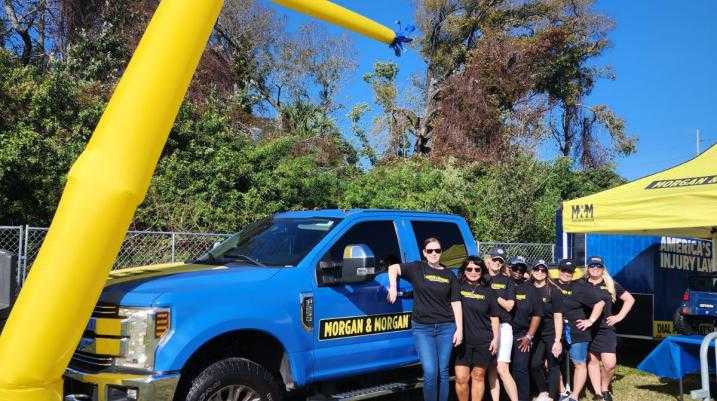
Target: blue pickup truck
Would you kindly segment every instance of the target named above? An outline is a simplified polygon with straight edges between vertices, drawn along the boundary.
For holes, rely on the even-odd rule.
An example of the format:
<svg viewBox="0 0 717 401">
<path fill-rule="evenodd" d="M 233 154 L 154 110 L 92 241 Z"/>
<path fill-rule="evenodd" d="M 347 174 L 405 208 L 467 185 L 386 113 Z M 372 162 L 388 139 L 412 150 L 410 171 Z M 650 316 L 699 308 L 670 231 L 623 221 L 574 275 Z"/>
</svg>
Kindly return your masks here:
<svg viewBox="0 0 717 401">
<path fill-rule="evenodd" d="M 717 329 L 717 273 L 700 273 L 691 275 L 688 279 L 688 286 L 682 297 L 682 303 L 675 313 L 674 322 L 675 329 L 678 333 L 690 335 L 699 334 L 704 335 Z"/>
<path fill-rule="evenodd" d="M 277 401 L 294 392 L 313 399 L 358 400 L 418 387 L 416 365 L 418 361 L 410 331 L 412 303 L 410 283 L 400 281 L 401 302 L 386 303 L 387 271 L 388 264 L 420 260 L 420 243 L 429 236 L 440 237 L 443 247 L 442 263 L 455 268 L 467 254 L 478 254 L 478 247 L 464 218 L 453 215 L 391 210 L 319 210 L 281 213 L 250 225 L 200 257 L 182 264 L 156 265 L 113 271 L 65 374 L 65 400 L 122 401 L 197 401 L 252 400 Z"/>
</svg>

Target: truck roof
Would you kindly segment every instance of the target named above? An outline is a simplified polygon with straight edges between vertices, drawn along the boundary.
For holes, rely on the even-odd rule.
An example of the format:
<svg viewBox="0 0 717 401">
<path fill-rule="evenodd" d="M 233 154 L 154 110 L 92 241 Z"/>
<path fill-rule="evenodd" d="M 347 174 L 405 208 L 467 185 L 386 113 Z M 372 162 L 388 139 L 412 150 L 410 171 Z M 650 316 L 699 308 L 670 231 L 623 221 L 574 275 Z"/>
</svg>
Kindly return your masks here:
<svg viewBox="0 0 717 401">
<path fill-rule="evenodd" d="M 430 212 L 410 210 L 394 209 L 317 209 L 315 210 L 307 210 L 280 212 L 275 215 L 276 217 L 291 218 L 304 218 L 313 217 L 336 218 L 345 218 L 362 214 L 386 214 L 404 216 L 411 216 L 440 217 L 456 217 L 463 218 L 454 214 L 435 212 Z"/>
</svg>

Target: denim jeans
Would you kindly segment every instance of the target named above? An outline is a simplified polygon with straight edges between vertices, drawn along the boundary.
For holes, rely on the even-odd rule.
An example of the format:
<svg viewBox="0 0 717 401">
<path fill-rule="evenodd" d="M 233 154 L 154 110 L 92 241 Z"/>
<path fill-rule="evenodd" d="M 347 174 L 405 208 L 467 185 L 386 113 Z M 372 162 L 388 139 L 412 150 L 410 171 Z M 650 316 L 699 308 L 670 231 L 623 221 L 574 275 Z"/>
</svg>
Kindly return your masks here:
<svg viewBox="0 0 717 401">
<path fill-rule="evenodd" d="M 453 323 L 421 324 L 423 323 L 413 322 L 413 334 L 417 350 L 424 374 L 424 380 L 423 391 L 424 401 L 447 401 L 449 393 L 449 365 L 451 354 L 453 347 L 452 340 L 457 326 Z"/>
</svg>

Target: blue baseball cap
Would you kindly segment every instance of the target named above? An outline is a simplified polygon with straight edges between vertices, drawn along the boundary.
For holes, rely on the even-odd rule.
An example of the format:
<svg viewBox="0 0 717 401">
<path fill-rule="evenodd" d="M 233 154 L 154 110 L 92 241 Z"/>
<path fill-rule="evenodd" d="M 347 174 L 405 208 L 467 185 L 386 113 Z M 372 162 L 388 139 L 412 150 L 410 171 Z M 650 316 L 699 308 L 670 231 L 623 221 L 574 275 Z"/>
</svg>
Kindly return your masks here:
<svg viewBox="0 0 717 401">
<path fill-rule="evenodd" d="M 603 267 L 604 269 L 604 262 L 602 257 L 598 256 L 590 256 L 587 261 L 587 266 L 590 267 Z"/>
<path fill-rule="evenodd" d="M 575 264 L 573 260 L 568 258 L 566 258 L 560 260 L 558 265 L 560 270 L 563 271 L 569 270 L 574 272 L 576 268 Z"/>
<path fill-rule="evenodd" d="M 525 271 L 526 269 L 527 271 L 527 264 L 526 259 L 522 256 L 515 256 L 517 257 L 513 257 L 510 261 L 510 264 L 511 268 L 515 266 L 516 267 L 523 266 Z"/>
<path fill-rule="evenodd" d="M 506 251 L 502 248 L 499 247 L 491 249 L 488 253 L 488 254 L 491 258 L 492 259 L 500 259 L 504 262 L 507 255 Z"/>
</svg>

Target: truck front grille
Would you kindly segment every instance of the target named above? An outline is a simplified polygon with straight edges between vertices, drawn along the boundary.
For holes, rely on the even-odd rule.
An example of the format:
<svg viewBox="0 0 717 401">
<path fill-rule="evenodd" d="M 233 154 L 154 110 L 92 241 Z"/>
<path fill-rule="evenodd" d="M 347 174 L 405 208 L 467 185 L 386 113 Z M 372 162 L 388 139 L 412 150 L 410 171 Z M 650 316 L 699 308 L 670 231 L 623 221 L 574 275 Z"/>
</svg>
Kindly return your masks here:
<svg viewBox="0 0 717 401">
<path fill-rule="evenodd" d="M 105 344 L 123 341 L 121 335 L 121 324 L 106 324 L 110 322 L 117 323 L 116 321 L 121 319 L 119 316 L 119 307 L 115 305 L 103 303 L 98 303 L 93 312 L 89 323 L 86 328 L 80 343 L 70 362 L 70 368 L 87 372 L 98 372 L 112 367 L 114 358 L 119 355 L 107 355 L 102 353 L 103 348 L 107 353 L 107 347 L 98 346 L 99 343 Z M 108 331 L 107 327 L 117 327 L 120 331 L 102 332 L 100 330 Z"/>
</svg>

